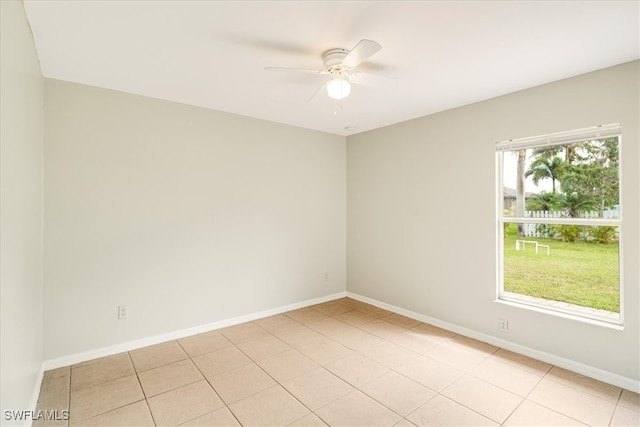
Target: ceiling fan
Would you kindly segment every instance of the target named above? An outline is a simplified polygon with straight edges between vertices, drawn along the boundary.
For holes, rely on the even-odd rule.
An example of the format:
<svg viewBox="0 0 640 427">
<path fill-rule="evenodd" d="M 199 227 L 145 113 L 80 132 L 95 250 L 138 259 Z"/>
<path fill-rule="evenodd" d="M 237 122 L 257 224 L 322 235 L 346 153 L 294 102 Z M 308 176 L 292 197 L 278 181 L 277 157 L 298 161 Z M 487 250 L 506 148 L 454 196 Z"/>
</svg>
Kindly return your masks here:
<svg viewBox="0 0 640 427">
<path fill-rule="evenodd" d="M 297 68 L 289 67 L 265 67 L 265 71 L 285 71 L 310 73 L 324 75 L 329 75 L 330 79 L 325 82 L 314 94 L 309 100 L 309 102 L 325 87 L 330 98 L 340 100 L 347 97 L 350 93 L 352 83 L 366 85 L 373 82 L 373 80 L 384 79 L 396 80 L 392 77 L 356 71 L 353 70 L 358 66 L 381 49 L 381 45 L 372 40 L 362 39 L 353 49 L 349 50 L 341 48 L 336 48 L 325 51 L 322 56 L 323 62 L 323 69 L 318 70 L 314 69 Z"/>
</svg>

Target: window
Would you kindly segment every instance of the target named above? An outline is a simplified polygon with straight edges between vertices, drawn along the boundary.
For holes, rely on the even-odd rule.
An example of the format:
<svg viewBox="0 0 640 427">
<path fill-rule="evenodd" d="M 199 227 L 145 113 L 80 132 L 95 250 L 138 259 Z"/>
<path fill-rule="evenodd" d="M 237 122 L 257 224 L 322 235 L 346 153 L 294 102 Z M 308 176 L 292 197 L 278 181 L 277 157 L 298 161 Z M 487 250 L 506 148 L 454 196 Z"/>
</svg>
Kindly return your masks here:
<svg viewBox="0 0 640 427">
<path fill-rule="evenodd" d="M 620 249 L 622 224 L 619 181 L 621 134 L 619 125 L 608 125 L 581 130 L 501 142 L 497 143 L 498 243 L 498 299 L 521 306 L 614 324 L 622 324 L 621 302 L 622 290 Z"/>
</svg>

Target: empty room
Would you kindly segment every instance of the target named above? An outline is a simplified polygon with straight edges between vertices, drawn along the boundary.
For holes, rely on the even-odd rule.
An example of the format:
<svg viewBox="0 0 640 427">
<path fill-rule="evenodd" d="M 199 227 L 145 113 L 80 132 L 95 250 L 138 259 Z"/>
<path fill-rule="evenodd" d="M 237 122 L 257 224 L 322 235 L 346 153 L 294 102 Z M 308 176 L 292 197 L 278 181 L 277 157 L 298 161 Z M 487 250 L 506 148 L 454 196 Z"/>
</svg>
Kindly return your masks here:
<svg viewBox="0 0 640 427">
<path fill-rule="evenodd" d="M 75 1 L 0 0 L 1 260 L 1 425 L 5 426 L 559 426 L 639 426 L 640 422 L 640 1 Z"/>
</svg>

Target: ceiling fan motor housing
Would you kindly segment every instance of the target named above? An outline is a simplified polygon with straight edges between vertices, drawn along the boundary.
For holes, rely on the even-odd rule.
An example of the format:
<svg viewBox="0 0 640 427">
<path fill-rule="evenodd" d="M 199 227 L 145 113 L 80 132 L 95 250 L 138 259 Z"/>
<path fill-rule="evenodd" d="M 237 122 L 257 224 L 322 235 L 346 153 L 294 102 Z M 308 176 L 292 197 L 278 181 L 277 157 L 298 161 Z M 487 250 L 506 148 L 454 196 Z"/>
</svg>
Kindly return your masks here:
<svg viewBox="0 0 640 427">
<path fill-rule="evenodd" d="M 321 89 L 326 87 L 328 96 L 335 99 L 340 100 L 346 97 L 350 94 L 352 74 L 350 73 L 363 62 L 381 49 L 380 44 L 374 41 L 366 39 L 361 39 L 353 49 L 349 50 L 341 48 L 335 48 L 327 50 L 322 54 L 323 66 L 323 70 L 293 68 L 289 67 L 266 67 L 265 70 L 280 70 L 310 72 L 315 74 L 330 75 L 330 80 L 324 83 L 314 94 L 309 100 L 313 99 Z M 358 75 L 364 75 L 367 73 L 358 73 Z"/>
<path fill-rule="evenodd" d="M 323 65 L 325 69 L 331 73 L 343 71 L 346 67 L 342 66 L 342 63 L 345 57 L 349 54 L 349 50 L 339 48 L 327 50 L 323 55 Z"/>
</svg>

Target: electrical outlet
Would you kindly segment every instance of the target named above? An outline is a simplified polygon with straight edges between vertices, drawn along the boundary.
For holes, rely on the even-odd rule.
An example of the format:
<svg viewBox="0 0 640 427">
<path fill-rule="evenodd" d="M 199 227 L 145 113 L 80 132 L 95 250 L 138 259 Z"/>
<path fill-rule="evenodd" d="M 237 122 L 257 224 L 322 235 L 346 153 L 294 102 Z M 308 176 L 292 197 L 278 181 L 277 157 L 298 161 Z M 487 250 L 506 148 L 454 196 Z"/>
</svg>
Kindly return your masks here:
<svg viewBox="0 0 640 427">
<path fill-rule="evenodd" d="M 324 276 L 324 281 L 327 282 L 329 281 L 329 277 L 328 273 L 325 273 Z"/>
<path fill-rule="evenodd" d="M 118 309 L 118 320 L 123 320 L 127 319 L 128 315 L 128 310 L 127 306 L 119 306 Z"/>
<path fill-rule="evenodd" d="M 504 333 L 506 333 L 508 330 L 508 321 L 505 319 L 499 319 L 499 330 Z"/>
</svg>

